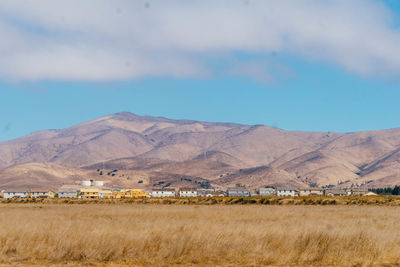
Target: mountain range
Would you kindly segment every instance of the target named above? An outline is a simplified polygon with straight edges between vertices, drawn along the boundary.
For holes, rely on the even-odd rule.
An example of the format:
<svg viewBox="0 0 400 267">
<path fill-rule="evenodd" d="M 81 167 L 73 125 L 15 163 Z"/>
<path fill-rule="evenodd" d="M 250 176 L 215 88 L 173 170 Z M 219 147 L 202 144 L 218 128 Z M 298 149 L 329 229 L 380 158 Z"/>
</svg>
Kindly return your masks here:
<svg viewBox="0 0 400 267">
<path fill-rule="evenodd" d="M 335 187 L 362 186 L 375 187 L 392 186 L 400 183 L 400 129 L 395 129 L 347 133 L 287 131 L 270 126 L 207 122 L 188 120 L 175 120 L 161 117 L 141 116 L 126 112 L 121 112 L 79 124 L 66 129 L 38 131 L 18 139 L 0 143 L 0 188 L 31 187 L 41 187 L 56 188 L 62 185 L 75 183 L 83 179 L 105 180 L 111 186 L 137 187 L 141 188 L 186 186 L 207 187 L 227 187 L 240 184 L 255 188 L 269 185 L 291 187 L 327 186 Z"/>
</svg>

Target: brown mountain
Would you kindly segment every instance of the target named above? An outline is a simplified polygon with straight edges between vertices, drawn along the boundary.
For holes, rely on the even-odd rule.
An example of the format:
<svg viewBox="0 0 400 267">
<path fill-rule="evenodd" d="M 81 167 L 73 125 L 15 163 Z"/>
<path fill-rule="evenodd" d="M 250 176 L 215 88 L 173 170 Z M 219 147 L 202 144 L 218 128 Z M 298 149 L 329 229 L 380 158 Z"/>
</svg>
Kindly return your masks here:
<svg viewBox="0 0 400 267">
<path fill-rule="evenodd" d="M 400 129 L 396 129 L 342 134 L 342 133 L 287 131 L 272 127 L 260 125 L 253 126 L 230 123 L 216 123 L 185 120 L 174 120 L 160 117 L 140 116 L 124 112 L 103 117 L 61 130 L 40 131 L 11 141 L 0 143 L 0 183 L 0 187 L 19 186 L 30 185 L 32 183 L 57 185 L 72 181 L 71 176 L 78 179 L 89 177 L 111 181 L 114 185 L 139 186 L 205 186 L 209 184 L 213 186 L 230 186 L 237 183 L 246 184 L 251 187 L 270 185 L 304 186 L 309 185 L 349 185 L 354 184 L 374 186 L 388 186 L 400 183 Z M 28 163 L 41 163 L 47 174 L 37 171 L 37 165 Z M 110 171 L 116 169 L 120 172 L 112 177 Z M 19 171 L 23 167 L 24 175 Z M 73 174 L 66 175 L 70 170 Z"/>
</svg>

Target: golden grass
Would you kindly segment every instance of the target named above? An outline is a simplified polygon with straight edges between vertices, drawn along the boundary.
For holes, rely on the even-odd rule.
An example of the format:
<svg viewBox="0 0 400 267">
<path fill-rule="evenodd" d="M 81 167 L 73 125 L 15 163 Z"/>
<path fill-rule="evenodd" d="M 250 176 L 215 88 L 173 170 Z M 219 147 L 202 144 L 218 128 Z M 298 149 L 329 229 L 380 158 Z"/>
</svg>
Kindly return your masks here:
<svg viewBox="0 0 400 267">
<path fill-rule="evenodd" d="M 134 205 L 124 204 L 114 205 L 104 204 L 100 205 L 28 204 L 0 204 L 0 264 L 90 264 L 165 265 L 207 265 L 211 266 L 220 265 L 238 266 L 255 265 L 336 265 L 340 266 L 349 265 L 393 264 L 400 263 L 400 207 L 380 206 L 315 206 L 215 205 L 211 206 L 183 205 Z"/>
<path fill-rule="evenodd" d="M 97 203 L 102 204 L 155 204 L 192 205 L 241 205 L 245 204 L 280 205 L 379 205 L 400 206 L 400 196 L 319 196 L 297 197 L 281 197 L 275 196 L 263 197 L 257 196 L 255 197 L 215 197 L 211 198 L 205 197 L 189 198 L 149 198 L 127 199 L 44 199 L 4 199 L 0 198 L 0 204 L 5 203 L 35 203 L 58 204 L 93 204 Z"/>
</svg>

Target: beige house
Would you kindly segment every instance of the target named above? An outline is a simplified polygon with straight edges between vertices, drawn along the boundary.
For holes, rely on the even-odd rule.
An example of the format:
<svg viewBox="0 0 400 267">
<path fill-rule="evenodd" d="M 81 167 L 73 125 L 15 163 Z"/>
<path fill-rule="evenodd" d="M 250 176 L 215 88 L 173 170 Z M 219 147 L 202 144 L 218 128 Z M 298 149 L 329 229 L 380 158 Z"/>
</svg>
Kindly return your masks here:
<svg viewBox="0 0 400 267">
<path fill-rule="evenodd" d="M 55 197 L 55 193 L 53 191 L 45 190 L 38 190 L 34 189 L 36 190 L 30 190 L 29 195 L 30 198 L 53 198 Z"/>
<path fill-rule="evenodd" d="M 337 188 L 329 188 L 331 189 L 326 189 L 325 191 L 325 195 L 330 196 L 344 196 L 348 195 L 347 191 L 345 189 Z"/>
<path fill-rule="evenodd" d="M 276 191 L 275 188 L 269 187 L 265 188 L 259 188 L 258 190 L 258 194 L 261 196 L 271 196 L 276 195 Z"/>
<path fill-rule="evenodd" d="M 1 197 L 4 198 L 27 198 L 29 195 L 28 191 L 23 189 L 6 189 L 8 190 L 3 190 L 1 193 Z"/>
<path fill-rule="evenodd" d="M 324 195 L 324 190 L 321 188 L 301 188 L 303 189 L 299 189 L 299 195 L 302 196 L 320 196 Z"/>
</svg>

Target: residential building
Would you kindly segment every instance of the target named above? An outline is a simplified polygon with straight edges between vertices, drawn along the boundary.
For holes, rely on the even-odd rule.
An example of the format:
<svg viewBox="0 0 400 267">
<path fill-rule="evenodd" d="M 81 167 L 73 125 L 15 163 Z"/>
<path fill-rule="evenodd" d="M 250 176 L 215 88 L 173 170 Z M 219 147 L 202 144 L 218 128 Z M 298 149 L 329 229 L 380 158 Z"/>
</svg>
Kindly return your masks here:
<svg viewBox="0 0 400 267">
<path fill-rule="evenodd" d="M 348 195 L 347 191 L 345 189 L 339 188 L 330 188 L 325 190 L 325 195 L 330 196 L 344 196 Z"/>
<path fill-rule="evenodd" d="M 96 188 L 84 188 L 80 189 L 80 197 L 84 199 L 98 199 L 99 197 L 100 189 Z"/>
<path fill-rule="evenodd" d="M 180 188 L 179 191 L 179 197 L 197 197 L 198 195 L 198 193 L 197 188 Z"/>
<path fill-rule="evenodd" d="M 150 194 L 146 191 L 139 189 L 125 189 L 124 192 L 124 198 L 147 198 L 149 195 Z"/>
<path fill-rule="evenodd" d="M 150 197 L 174 197 L 176 196 L 176 192 L 174 188 L 166 188 L 162 189 L 153 189 L 149 194 Z"/>
<path fill-rule="evenodd" d="M 99 198 L 102 199 L 109 199 L 113 198 L 113 194 L 114 192 L 110 190 L 106 190 L 100 189 L 98 195 Z"/>
<path fill-rule="evenodd" d="M 38 189 L 34 189 L 29 191 L 28 197 L 33 198 L 53 198 L 55 197 L 55 193 L 53 191 Z"/>
<path fill-rule="evenodd" d="M 324 190 L 321 188 L 301 188 L 303 189 L 299 189 L 299 195 L 302 196 L 320 196 L 324 195 Z"/>
<path fill-rule="evenodd" d="M 7 189 L 2 192 L 2 197 L 5 198 L 27 198 L 29 195 L 27 190 L 21 189 Z"/>
<path fill-rule="evenodd" d="M 364 195 L 368 193 L 369 192 L 367 188 L 353 188 L 350 190 L 351 194 L 352 195 Z"/>
<path fill-rule="evenodd" d="M 120 199 L 124 197 L 124 193 L 123 190 L 120 189 L 112 191 L 112 198 L 116 199 Z"/>
<path fill-rule="evenodd" d="M 75 188 L 74 188 L 63 187 L 58 190 L 57 195 L 58 198 L 77 198 L 79 193 L 79 189 Z"/>
<path fill-rule="evenodd" d="M 265 187 L 267 188 L 259 188 L 258 190 L 258 194 L 261 196 L 271 196 L 276 195 L 276 191 L 275 188 L 269 187 Z"/>
<path fill-rule="evenodd" d="M 244 197 L 249 197 L 250 195 L 250 191 L 244 187 L 242 186 L 238 186 L 233 188 L 228 188 L 227 193 L 228 196 L 239 197 L 237 196 Z"/>
<path fill-rule="evenodd" d="M 278 189 L 277 192 L 277 196 L 299 196 L 299 191 L 296 189 Z"/>
<path fill-rule="evenodd" d="M 198 196 L 203 197 L 221 197 L 226 196 L 226 192 L 222 190 L 216 189 L 198 189 Z"/>
</svg>

